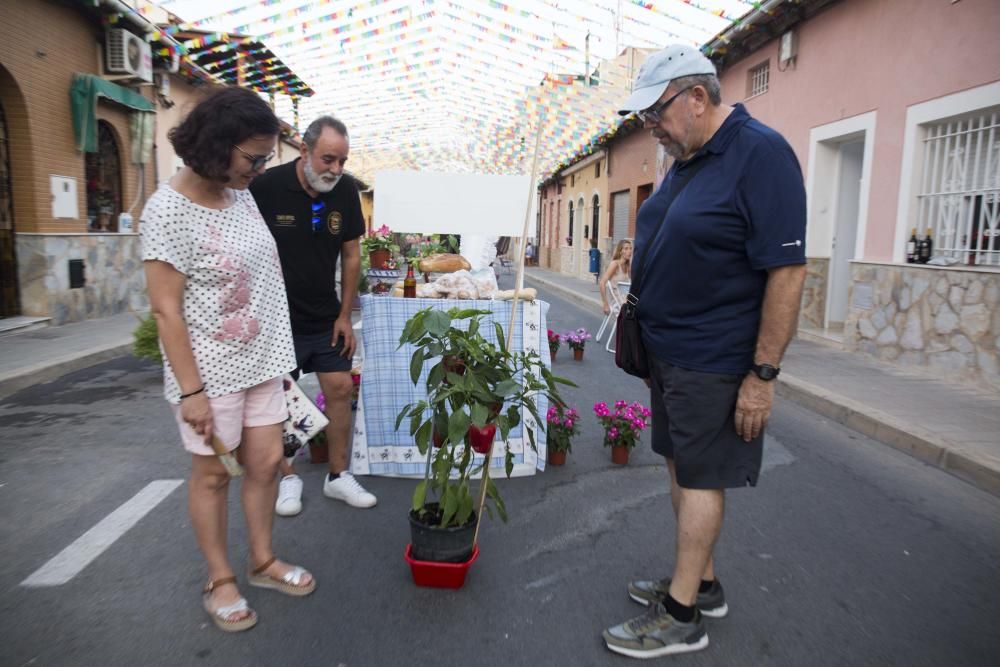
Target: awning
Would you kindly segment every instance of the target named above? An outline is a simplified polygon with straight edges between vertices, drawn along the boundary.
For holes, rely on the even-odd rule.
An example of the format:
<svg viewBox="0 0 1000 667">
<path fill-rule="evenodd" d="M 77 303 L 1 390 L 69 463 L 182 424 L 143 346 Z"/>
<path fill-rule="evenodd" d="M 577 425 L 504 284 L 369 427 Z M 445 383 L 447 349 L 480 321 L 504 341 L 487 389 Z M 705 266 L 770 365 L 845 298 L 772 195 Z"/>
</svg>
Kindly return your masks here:
<svg viewBox="0 0 1000 667">
<path fill-rule="evenodd" d="M 153 103 L 137 93 L 94 75 L 77 73 L 73 75 L 70 93 L 73 124 L 77 150 L 85 152 L 98 152 L 96 107 L 98 98 L 103 97 L 137 112 L 146 113 L 156 113 Z M 132 135 L 139 131 L 140 136 L 131 136 L 133 147 L 143 147 L 150 143 L 143 135 L 151 130 L 152 124 L 147 118 L 145 122 L 130 122 Z M 140 148 L 138 156 L 133 150 L 133 163 L 145 163 L 149 161 L 148 151 Z"/>
</svg>

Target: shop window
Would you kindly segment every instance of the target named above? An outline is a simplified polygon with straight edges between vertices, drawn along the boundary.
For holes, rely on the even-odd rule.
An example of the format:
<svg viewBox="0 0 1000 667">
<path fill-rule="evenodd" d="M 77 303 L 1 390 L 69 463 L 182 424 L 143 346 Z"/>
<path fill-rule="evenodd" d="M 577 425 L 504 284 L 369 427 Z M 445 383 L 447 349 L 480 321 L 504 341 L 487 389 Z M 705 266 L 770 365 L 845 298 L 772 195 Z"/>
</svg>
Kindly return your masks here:
<svg viewBox="0 0 1000 667">
<path fill-rule="evenodd" d="M 88 230 L 95 232 L 117 232 L 118 215 L 123 211 L 121 164 L 120 153 L 114 131 L 108 122 L 101 120 L 98 124 L 98 152 L 85 154 L 85 172 L 87 188 L 87 206 Z"/>
<path fill-rule="evenodd" d="M 1000 105 L 924 126 L 922 157 L 922 176 L 917 197 L 916 235 L 921 239 L 930 233 L 934 255 L 969 265 L 1000 267 L 1000 148 L 1000 141 L 996 139 L 1000 125 Z"/>
</svg>

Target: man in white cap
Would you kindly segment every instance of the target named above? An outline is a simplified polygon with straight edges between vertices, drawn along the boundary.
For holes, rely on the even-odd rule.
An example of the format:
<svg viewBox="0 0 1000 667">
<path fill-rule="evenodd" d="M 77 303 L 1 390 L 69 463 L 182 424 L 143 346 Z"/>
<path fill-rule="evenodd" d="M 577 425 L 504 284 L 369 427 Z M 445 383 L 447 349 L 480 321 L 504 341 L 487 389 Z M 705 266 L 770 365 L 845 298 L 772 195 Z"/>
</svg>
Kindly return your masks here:
<svg viewBox="0 0 1000 667">
<path fill-rule="evenodd" d="M 699 650 L 709 644 L 704 617 L 725 617 L 729 609 L 714 570 L 713 551 L 723 523 L 725 489 L 756 485 L 763 453 L 763 431 L 771 411 L 775 380 L 785 348 L 795 332 L 805 273 L 805 192 L 799 164 L 790 146 L 778 133 L 750 117 L 743 105 L 722 105 L 719 82 L 712 62 L 691 45 L 673 45 L 649 56 L 638 73 L 633 92 L 619 113 L 635 113 L 675 161 L 657 192 L 644 203 L 637 216 L 632 281 L 642 339 L 649 356 L 653 450 L 666 457 L 671 483 L 671 499 L 676 521 L 676 558 L 672 577 L 629 582 L 628 593 L 633 600 L 650 607 L 645 615 L 607 629 L 603 638 L 611 651 L 640 658 Z"/>
</svg>

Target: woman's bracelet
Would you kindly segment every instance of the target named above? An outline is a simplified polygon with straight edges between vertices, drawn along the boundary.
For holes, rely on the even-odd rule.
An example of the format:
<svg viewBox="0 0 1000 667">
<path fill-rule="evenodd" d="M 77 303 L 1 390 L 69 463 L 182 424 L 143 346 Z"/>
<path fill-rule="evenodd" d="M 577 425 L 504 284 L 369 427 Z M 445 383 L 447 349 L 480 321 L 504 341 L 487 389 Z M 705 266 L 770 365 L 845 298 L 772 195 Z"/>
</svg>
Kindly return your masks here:
<svg viewBox="0 0 1000 667">
<path fill-rule="evenodd" d="M 205 386 L 204 383 L 201 387 L 194 391 L 186 394 L 181 394 L 180 397 L 181 400 L 185 399 L 204 392 L 205 390 Z"/>
</svg>

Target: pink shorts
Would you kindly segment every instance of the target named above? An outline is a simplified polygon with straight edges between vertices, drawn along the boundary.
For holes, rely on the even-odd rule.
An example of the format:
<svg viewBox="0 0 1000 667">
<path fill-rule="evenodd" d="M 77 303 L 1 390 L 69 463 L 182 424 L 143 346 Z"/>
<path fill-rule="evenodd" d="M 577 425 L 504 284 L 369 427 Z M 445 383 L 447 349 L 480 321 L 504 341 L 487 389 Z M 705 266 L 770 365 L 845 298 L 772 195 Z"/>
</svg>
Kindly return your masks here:
<svg viewBox="0 0 1000 667">
<path fill-rule="evenodd" d="M 241 441 L 243 428 L 265 426 L 284 422 L 288 416 L 281 376 L 242 391 L 215 398 L 208 398 L 212 412 L 214 431 L 229 452 L 237 448 Z M 191 453 L 199 455 L 215 455 L 214 451 L 201 435 L 197 434 L 192 427 L 182 420 L 180 405 L 171 405 L 179 428 L 184 448 Z"/>
</svg>

